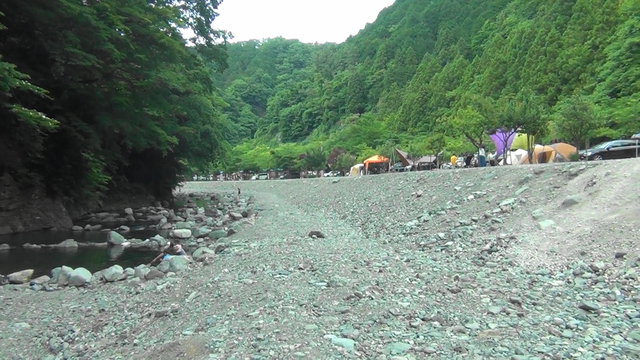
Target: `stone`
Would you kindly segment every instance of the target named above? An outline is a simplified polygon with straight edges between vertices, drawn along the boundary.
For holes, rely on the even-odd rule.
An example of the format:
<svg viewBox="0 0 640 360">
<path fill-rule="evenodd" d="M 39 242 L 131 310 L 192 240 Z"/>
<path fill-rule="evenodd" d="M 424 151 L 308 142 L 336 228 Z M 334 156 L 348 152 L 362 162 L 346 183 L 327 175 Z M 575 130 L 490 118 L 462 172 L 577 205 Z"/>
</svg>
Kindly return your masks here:
<svg viewBox="0 0 640 360">
<path fill-rule="evenodd" d="M 230 212 L 229 215 L 231 218 L 232 219 L 238 221 L 236 220 L 241 220 L 243 217 L 241 213 L 235 212 Z"/>
<path fill-rule="evenodd" d="M 170 258 L 162 261 L 157 267 L 157 269 L 165 273 L 172 272 L 176 273 L 182 271 L 187 270 L 190 262 L 189 258 L 186 256 L 171 256 Z"/>
<path fill-rule="evenodd" d="M 186 221 L 188 222 L 178 222 L 175 224 L 175 228 L 178 229 L 190 229 L 195 227 L 195 222 L 191 221 Z"/>
<path fill-rule="evenodd" d="M 596 303 L 588 301 L 585 301 L 578 304 L 578 308 L 579 308 L 586 311 L 592 312 L 600 309 L 600 305 L 599 307 Z"/>
<path fill-rule="evenodd" d="M 351 339 L 345 338 L 336 337 L 332 337 L 331 340 L 332 344 L 341 347 L 350 352 L 356 351 L 355 350 L 355 341 Z"/>
<path fill-rule="evenodd" d="M 75 269 L 69 274 L 69 278 L 68 283 L 70 286 L 74 286 L 78 287 L 83 286 L 90 282 L 92 278 L 92 273 L 85 268 L 81 267 Z"/>
<path fill-rule="evenodd" d="M 183 239 L 187 239 L 191 237 L 192 233 L 190 229 L 176 229 L 171 232 L 171 236 L 176 238 Z"/>
<path fill-rule="evenodd" d="M 320 238 L 325 238 L 325 235 L 321 232 L 316 230 L 312 230 L 308 232 L 307 236 L 311 237 Z"/>
<path fill-rule="evenodd" d="M 126 240 L 122 235 L 114 231 L 110 231 L 108 234 L 107 238 L 107 242 L 110 244 L 115 245 L 120 245 L 127 241 Z"/>
<path fill-rule="evenodd" d="M 85 231 L 84 230 L 84 228 L 80 226 L 76 225 L 72 227 L 72 231 L 77 232 Z"/>
<path fill-rule="evenodd" d="M 16 272 L 10 274 L 6 277 L 10 284 L 22 284 L 29 283 L 30 280 L 32 275 L 33 275 L 34 271 L 33 269 L 28 269 Z"/>
<path fill-rule="evenodd" d="M 124 269 L 119 265 L 114 265 L 102 271 L 102 275 L 105 280 L 109 282 L 113 282 L 119 280 L 122 276 L 124 273 Z"/>
<path fill-rule="evenodd" d="M 192 253 L 192 258 L 197 261 L 202 261 L 207 254 L 211 254 L 215 255 L 215 251 L 206 247 L 201 247 Z"/>
<path fill-rule="evenodd" d="M 162 278 L 166 275 L 161 271 L 160 270 L 153 268 L 155 269 L 150 269 L 150 271 L 149 272 L 145 274 L 144 278 L 147 280 L 153 280 L 158 278 Z"/>
<path fill-rule="evenodd" d="M 399 355 L 404 353 L 413 347 L 410 344 L 401 342 L 397 342 L 391 344 L 386 347 L 386 352 L 387 352 L 391 355 Z"/>
<path fill-rule="evenodd" d="M 205 237 L 210 234 L 212 230 L 210 228 L 206 227 L 201 227 L 194 231 L 194 237 L 199 238 Z"/>
<path fill-rule="evenodd" d="M 498 205 L 501 207 L 511 206 L 514 205 L 517 200 L 517 198 L 509 198 L 504 200 Z"/>
<path fill-rule="evenodd" d="M 29 283 L 31 285 L 43 285 L 49 282 L 52 279 L 47 275 L 43 275 L 39 277 L 31 280 Z"/>
<path fill-rule="evenodd" d="M 78 248 L 78 243 L 73 239 L 67 239 L 54 246 L 56 247 L 65 248 Z"/>
<path fill-rule="evenodd" d="M 10 246 L 8 244 L 4 243 L 2 244 L 0 244 L 0 251 L 6 251 L 10 250 Z"/>
<path fill-rule="evenodd" d="M 538 227 L 540 230 L 544 230 L 548 228 L 553 226 L 555 224 L 553 220 L 547 219 L 548 220 L 543 220 L 538 223 Z"/>
<path fill-rule="evenodd" d="M 167 244 L 167 240 L 163 237 L 160 235 L 156 235 L 149 239 L 150 240 L 156 242 L 160 246 L 162 247 L 166 245 Z"/>
<path fill-rule="evenodd" d="M 129 207 L 124 209 L 124 213 L 127 215 L 133 215 L 133 209 Z"/>
<path fill-rule="evenodd" d="M 582 200 L 581 196 L 577 195 L 570 195 L 564 199 L 562 203 L 562 207 L 568 208 L 569 207 L 579 204 Z"/>
<path fill-rule="evenodd" d="M 218 239 L 227 237 L 227 231 L 226 231 L 222 229 L 218 229 L 220 230 L 216 230 L 209 233 L 209 238 L 213 240 L 218 240 Z"/>
<path fill-rule="evenodd" d="M 134 276 L 141 279 L 145 279 L 145 277 L 150 271 L 151 269 L 146 265 L 142 264 L 137 266 L 134 268 Z"/>
</svg>

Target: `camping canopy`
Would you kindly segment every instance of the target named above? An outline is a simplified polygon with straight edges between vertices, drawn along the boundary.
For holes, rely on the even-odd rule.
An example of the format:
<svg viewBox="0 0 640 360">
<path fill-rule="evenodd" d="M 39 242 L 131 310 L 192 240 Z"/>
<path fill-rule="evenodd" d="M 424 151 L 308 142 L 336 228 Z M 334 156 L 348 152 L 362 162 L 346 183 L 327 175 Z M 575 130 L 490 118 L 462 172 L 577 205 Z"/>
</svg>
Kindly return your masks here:
<svg viewBox="0 0 640 360">
<path fill-rule="evenodd" d="M 406 166 L 412 165 L 413 163 L 409 158 L 407 153 L 396 148 L 394 148 L 394 149 L 403 165 Z"/>
<path fill-rule="evenodd" d="M 511 147 L 515 137 L 515 131 L 511 130 L 504 132 L 499 128 L 495 133 L 490 135 L 490 137 L 494 143 L 496 148 L 496 152 L 495 157 L 502 155 L 506 142 L 506 149 L 511 149 Z"/>
<path fill-rule="evenodd" d="M 368 169 L 370 164 L 383 163 L 388 163 L 389 161 L 389 159 L 383 156 L 379 155 L 375 155 L 367 159 L 363 162 L 366 168 Z"/>
<path fill-rule="evenodd" d="M 512 150 L 516 150 L 521 149 L 526 150 L 528 149 L 527 138 L 527 134 L 523 133 L 517 133 L 514 138 L 510 148 Z M 535 137 L 531 137 L 531 145 L 535 144 Z"/>
</svg>

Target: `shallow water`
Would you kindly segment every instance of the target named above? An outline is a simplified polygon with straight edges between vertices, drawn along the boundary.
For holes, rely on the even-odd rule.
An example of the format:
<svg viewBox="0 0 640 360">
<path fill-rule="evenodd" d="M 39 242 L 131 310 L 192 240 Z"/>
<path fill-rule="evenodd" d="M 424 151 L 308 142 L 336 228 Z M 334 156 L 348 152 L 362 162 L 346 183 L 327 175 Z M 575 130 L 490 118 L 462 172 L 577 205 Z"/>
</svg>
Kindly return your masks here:
<svg viewBox="0 0 640 360">
<path fill-rule="evenodd" d="M 157 255 L 157 251 L 142 250 L 126 248 L 123 252 L 121 247 L 98 248 L 92 247 L 83 247 L 71 249 L 53 249 L 49 248 L 37 249 L 25 249 L 21 246 L 26 243 L 37 244 L 56 244 L 68 239 L 73 239 L 79 242 L 106 243 L 108 232 L 97 231 L 93 232 L 87 231 L 80 232 L 66 231 L 36 231 L 25 233 L 0 236 L 0 244 L 6 243 L 13 247 L 8 251 L 0 251 L 0 274 L 7 274 L 26 269 L 35 269 L 34 277 L 42 275 L 48 275 L 53 268 L 64 265 L 74 268 L 79 267 L 84 267 L 93 272 L 104 269 L 115 264 L 121 265 L 123 268 L 136 266 L 143 263 L 148 263 Z M 126 239 L 135 238 L 144 240 L 158 234 L 166 237 L 168 232 L 162 231 L 142 229 L 121 233 Z"/>
</svg>

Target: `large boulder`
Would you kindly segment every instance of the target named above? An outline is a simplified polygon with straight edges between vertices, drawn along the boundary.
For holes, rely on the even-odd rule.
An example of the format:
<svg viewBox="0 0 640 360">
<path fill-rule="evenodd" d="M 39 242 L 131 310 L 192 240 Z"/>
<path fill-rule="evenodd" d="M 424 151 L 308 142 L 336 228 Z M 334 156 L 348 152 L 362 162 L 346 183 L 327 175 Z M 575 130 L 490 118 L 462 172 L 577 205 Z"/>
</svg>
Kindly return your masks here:
<svg viewBox="0 0 640 360">
<path fill-rule="evenodd" d="M 8 244 L 4 243 L 2 244 L 0 244 L 0 251 L 6 251 L 10 250 L 10 246 Z"/>
<path fill-rule="evenodd" d="M 227 236 L 227 231 L 223 230 L 224 229 L 221 229 L 213 231 L 209 234 L 209 238 L 213 240 L 217 240 L 221 238 L 223 238 Z"/>
<path fill-rule="evenodd" d="M 176 229 L 190 229 L 195 227 L 195 222 L 191 221 L 188 221 L 184 222 L 177 222 L 175 225 Z"/>
<path fill-rule="evenodd" d="M 7 275 L 7 280 L 8 280 L 10 284 L 22 284 L 29 283 L 34 272 L 33 268 L 20 271 L 16 272 Z"/>
<path fill-rule="evenodd" d="M 46 275 L 43 275 L 39 277 L 31 280 L 29 284 L 32 285 L 43 285 L 49 282 L 51 279 L 50 277 Z"/>
<path fill-rule="evenodd" d="M 149 269 L 151 270 L 147 273 L 146 273 L 144 278 L 147 280 L 153 280 L 157 278 L 162 278 L 166 275 L 161 271 L 160 270 L 153 268 L 155 269 Z"/>
<path fill-rule="evenodd" d="M 110 282 L 118 281 L 122 276 L 124 272 L 124 269 L 119 265 L 114 265 L 102 271 L 102 275 L 105 280 L 105 281 Z"/>
<path fill-rule="evenodd" d="M 134 268 L 134 276 L 141 279 L 145 279 L 145 276 L 150 272 L 150 268 L 146 265 L 142 264 Z"/>
<path fill-rule="evenodd" d="M 114 231 L 110 231 L 108 234 L 107 238 L 107 242 L 110 244 L 115 245 L 120 245 L 127 241 L 126 240 L 122 235 Z"/>
<path fill-rule="evenodd" d="M 68 283 L 69 285 L 78 287 L 83 286 L 91 281 L 92 277 L 92 273 L 83 267 L 80 267 L 75 269 L 70 273 Z"/>
<path fill-rule="evenodd" d="M 196 261 L 202 261 L 207 255 L 208 254 L 215 255 L 215 251 L 206 247 L 200 247 L 192 254 L 192 258 Z"/>
<path fill-rule="evenodd" d="M 54 246 L 56 247 L 63 248 L 78 248 L 78 243 L 73 239 L 67 239 Z"/>
<path fill-rule="evenodd" d="M 163 237 L 159 235 L 156 235 L 149 239 L 150 240 L 156 242 L 161 248 L 167 244 L 167 240 Z"/>
<path fill-rule="evenodd" d="M 206 227 L 201 227 L 194 231 L 194 237 L 199 238 L 205 237 L 210 234 L 212 230 L 210 228 Z"/>
<path fill-rule="evenodd" d="M 192 233 L 190 229 L 176 229 L 171 232 L 171 235 L 176 238 L 183 239 L 187 239 L 191 237 Z"/>
<path fill-rule="evenodd" d="M 61 266 L 63 267 L 53 269 L 51 279 L 52 277 L 52 282 L 58 285 L 67 285 L 68 283 L 69 277 L 73 269 L 67 266 Z"/>
<path fill-rule="evenodd" d="M 182 271 L 187 270 L 191 259 L 187 256 L 171 256 L 170 258 L 162 261 L 157 267 L 157 269 L 165 273 L 170 272 L 174 272 L 176 273 Z"/>
</svg>

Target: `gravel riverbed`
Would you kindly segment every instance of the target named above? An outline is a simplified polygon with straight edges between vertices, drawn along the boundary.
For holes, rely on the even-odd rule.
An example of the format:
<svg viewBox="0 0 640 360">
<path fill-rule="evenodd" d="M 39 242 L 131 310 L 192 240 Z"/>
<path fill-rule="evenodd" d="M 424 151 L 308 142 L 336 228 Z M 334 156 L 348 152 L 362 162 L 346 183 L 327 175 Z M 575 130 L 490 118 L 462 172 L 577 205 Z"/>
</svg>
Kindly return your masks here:
<svg viewBox="0 0 640 360">
<path fill-rule="evenodd" d="M 190 264 L 189 271 L 150 281 L 125 281 L 45 292 L 18 286 L 0 286 L 0 359 L 387 359 L 639 359 L 640 353 L 640 162 L 636 159 L 617 161 L 449 170 L 344 178 L 227 182 L 188 182 L 180 192 L 237 193 L 253 197 L 257 217 L 232 236 L 218 240 L 223 246 L 212 262 Z M 322 236 L 308 236 L 309 231 L 319 231 Z"/>
</svg>

